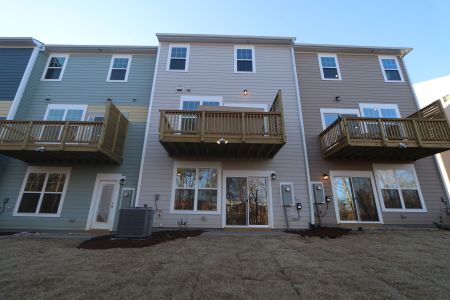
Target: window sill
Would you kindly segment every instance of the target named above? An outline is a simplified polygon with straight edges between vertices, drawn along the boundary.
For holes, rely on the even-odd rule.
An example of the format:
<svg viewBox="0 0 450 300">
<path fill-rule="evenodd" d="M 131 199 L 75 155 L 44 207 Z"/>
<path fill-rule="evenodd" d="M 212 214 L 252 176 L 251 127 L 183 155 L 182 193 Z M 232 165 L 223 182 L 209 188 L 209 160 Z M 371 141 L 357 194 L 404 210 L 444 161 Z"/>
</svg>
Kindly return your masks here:
<svg viewBox="0 0 450 300">
<path fill-rule="evenodd" d="M 62 78 L 58 79 L 41 79 L 41 81 L 62 81 Z"/>
<path fill-rule="evenodd" d="M 322 80 L 327 81 L 340 81 L 343 79 L 339 78 L 322 78 Z"/>
<path fill-rule="evenodd" d="M 55 218 L 60 217 L 60 214 L 45 214 L 27 213 L 13 213 L 12 216 L 17 217 L 44 217 Z"/>
<path fill-rule="evenodd" d="M 128 81 L 126 80 L 111 80 L 107 79 L 106 82 L 122 82 L 123 83 Z"/>
<path fill-rule="evenodd" d="M 182 214 L 199 215 L 221 215 L 221 212 L 217 211 L 200 211 L 182 210 L 171 210 L 170 213 L 173 214 Z"/>
<path fill-rule="evenodd" d="M 383 209 L 382 207 L 382 212 L 395 213 L 395 212 L 410 213 L 425 213 L 428 211 L 425 209 Z"/>
</svg>

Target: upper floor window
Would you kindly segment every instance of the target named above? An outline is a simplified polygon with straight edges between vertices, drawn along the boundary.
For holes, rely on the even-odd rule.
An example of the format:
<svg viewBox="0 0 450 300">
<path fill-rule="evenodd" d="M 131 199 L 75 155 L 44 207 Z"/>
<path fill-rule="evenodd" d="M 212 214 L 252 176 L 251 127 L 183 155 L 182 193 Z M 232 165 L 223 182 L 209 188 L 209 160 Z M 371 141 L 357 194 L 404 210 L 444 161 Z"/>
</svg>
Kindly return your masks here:
<svg viewBox="0 0 450 300">
<path fill-rule="evenodd" d="M 189 45 L 185 45 L 173 44 L 169 46 L 169 54 L 167 66 L 167 70 L 176 71 L 187 71 L 188 69 L 189 55 Z"/>
<path fill-rule="evenodd" d="M 379 60 L 381 68 L 382 68 L 384 80 L 387 82 L 395 81 L 399 82 L 403 82 L 403 76 L 401 72 L 397 58 L 393 56 L 379 56 Z"/>
<path fill-rule="evenodd" d="M 375 118 L 401 118 L 400 113 L 397 105 L 395 104 L 377 104 L 365 103 L 361 103 L 359 104 L 361 112 L 364 117 Z"/>
<path fill-rule="evenodd" d="M 325 80 L 340 80 L 341 76 L 338 62 L 337 57 L 335 54 L 321 54 L 319 53 L 318 55 L 321 74 L 322 79 Z"/>
<path fill-rule="evenodd" d="M 255 50 L 253 46 L 235 46 L 234 50 L 235 52 L 235 62 L 234 66 L 235 72 L 255 72 L 255 58 L 254 56 Z"/>
<path fill-rule="evenodd" d="M 128 78 L 129 71 L 131 63 L 131 58 L 133 58 L 129 55 L 123 56 L 125 55 L 114 55 L 111 60 L 107 81 L 113 81 L 126 82 Z"/>
<path fill-rule="evenodd" d="M 338 119 L 340 117 L 359 117 L 359 111 L 356 109 L 320 109 L 323 129 L 325 129 Z"/>
<path fill-rule="evenodd" d="M 67 54 L 54 54 L 49 57 L 46 68 L 42 76 L 41 80 L 54 81 L 60 81 L 62 78 L 65 68 L 67 64 L 68 56 Z"/>
<path fill-rule="evenodd" d="M 54 104 L 48 105 L 46 113 L 44 117 L 45 120 L 58 121 L 80 121 L 84 120 L 87 108 L 87 105 L 76 105 Z"/>
</svg>

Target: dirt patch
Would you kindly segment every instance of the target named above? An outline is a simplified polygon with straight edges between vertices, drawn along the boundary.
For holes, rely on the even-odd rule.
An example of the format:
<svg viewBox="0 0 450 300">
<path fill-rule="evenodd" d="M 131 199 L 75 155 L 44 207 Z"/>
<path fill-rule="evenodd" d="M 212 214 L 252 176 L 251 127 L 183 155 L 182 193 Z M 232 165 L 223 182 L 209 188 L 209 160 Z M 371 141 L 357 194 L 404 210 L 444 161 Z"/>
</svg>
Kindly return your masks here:
<svg viewBox="0 0 450 300">
<path fill-rule="evenodd" d="M 342 235 L 347 235 L 351 230 L 351 229 L 335 227 L 315 227 L 310 229 L 304 230 L 293 230 L 287 231 L 285 232 L 296 234 L 298 234 L 304 237 L 318 237 L 322 238 L 326 237 L 331 238 L 336 238 L 344 236 Z"/>
<path fill-rule="evenodd" d="M 91 239 L 83 242 L 77 248 L 84 249 L 101 249 L 124 248 L 140 248 L 147 247 L 162 243 L 173 240 L 198 236 L 204 232 L 201 230 L 186 230 L 182 231 L 163 231 L 153 232 L 149 239 L 115 239 L 115 235 L 111 235 L 96 237 Z"/>
</svg>

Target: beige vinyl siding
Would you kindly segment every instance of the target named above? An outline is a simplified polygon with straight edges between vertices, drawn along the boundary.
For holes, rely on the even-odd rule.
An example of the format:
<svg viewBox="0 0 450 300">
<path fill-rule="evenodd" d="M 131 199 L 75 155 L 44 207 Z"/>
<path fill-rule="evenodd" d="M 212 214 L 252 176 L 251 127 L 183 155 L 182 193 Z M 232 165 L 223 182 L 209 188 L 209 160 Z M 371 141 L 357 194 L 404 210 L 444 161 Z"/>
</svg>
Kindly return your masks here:
<svg viewBox="0 0 450 300">
<path fill-rule="evenodd" d="M 301 95 L 302 108 L 305 127 L 305 132 L 311 176 L 311 181 L 322 181 L 322 173 L 328 173 L 332 170 L 363 170 L 372 171 L 372 163 L 381 163 L 381 161 L 361 161 L 337 159 L 330 159 L 324 160 L 321 156 L 321 151 L 319 135 L 322 131 L 320 108 L 359 109 L 359 103 L 375 103 L 398 104 L 401 116 L 405 117 L 418 110 L 403 66 L 402 58 L 398 57 L 405 82 L 385 82 L 377 55 L 337 54 L 339 62 L 342 80 L 336 81 L 325 80 L 321 79 L 317 53 L 296 52 L 296 63 Z M 440 197 L 444 195 L 443 187 L 441 186 L 436 167 L 432 157 L 427 157 L 416 162 L 415 166 L 428 213 L 415 213 L 403 212 L 399 213 L 383 212 L 384 224 L 426 224 L 431 225 L 433 221 L 438 221 L 441 211 Z M 336 224 L 335 207 L 331 201 L 327 215 L 322 220 L 324 224 Z M 326 180 L 324 184 L 325 195 L 332 195 L 330 180 Z M 342 97 L 340 102 L 335 101 L 336 96 Z M 407 217 L 402 219 L 402 215 Z"/>
<path fill-rule="evenodd" d="M 180 95 L 223 96 L 224 106 L 227 102 L 260 103 L 271 105 L 278 89 L 282 89 L 287 138 L 287 143 L 272 160 L 243 159 L 231 160 L 221 160 L 223 170 L 262 170 L 275 171 L 278 179 L 271 181 L 274 224 L 274 228 L 286 228 L 283 209 L 280 202 L 280 182 L 293 182 L 295 197 L 304 204 L 300 221 L 292 221 L 297 215 L 295 208 L 287 208 L 291 227 L 302 228 L 308 227 L 309 211 L 307 185 L 301 140 L 294 74 L 292 62 L 291 47 L 285 46 L 255 45 L 256 73 L 234 73 L 234 44 L 190 44 L 189 72 L 180 72 L 166 71 L 169 43 L 162 43 L 160 49 L 160 61 L 159 61 L 149 129 L 149 133 L 140 193 L 140 205 L 145 204 L 155 207 L 154 196 L 159 193 L 160 199 L 157 204 L 161 211 L 155 215 L 155 226 L 175 227 L 180 218 L 187 220 L 190 227 L 222 227 L 222 215 L 182 214 L 169 213 L 173 171 L 173 161 L 159 143 L 158 130 L 161 109 L 178 109 L 180 105 Z M 186 89 L 190 89 L 191 93 L 176 93 L 176 86 L 182 86 Z M 241 95 L 244 89 L 248 89 L 248 96 Z M 213 158 L 205 158 L 204 161 L 213 161 Z M 189 160 L 202 160 L 194 158 Z"/>
<path fill-rule="evenodd" d="M 141 107 L 122 105 L 118 105 L 116 106 L 121 112 L 121 113 L 125 115 L 130 122 L 146 122 L 147 117 L 148 107 Z M 89 105 L 87 109 L 87 115 L 91 113 L 104 113 L 105 111 L 105 106 L 103 105 Z"/>
<path fill-rule="evenodd" d="M 2 101 L 0 98 L 0 117 L 7 117 L 8 114 L 12 103 L 12 101 Z"/>
</svg>

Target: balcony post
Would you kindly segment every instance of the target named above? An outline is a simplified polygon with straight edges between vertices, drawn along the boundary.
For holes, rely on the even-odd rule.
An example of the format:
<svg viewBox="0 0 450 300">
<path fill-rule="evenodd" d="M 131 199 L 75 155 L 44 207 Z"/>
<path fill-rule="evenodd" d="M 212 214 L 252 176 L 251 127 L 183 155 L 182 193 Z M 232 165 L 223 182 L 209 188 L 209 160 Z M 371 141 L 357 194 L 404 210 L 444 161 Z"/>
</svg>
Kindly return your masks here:
<svg viewBox="0 0 450 300">
<path fill-rule="evenodd" d="M 62 133 L 60 149 L 63 150 L 65 146 L 65 143 L 66 139 L 69 126 L 69 121 L 66 121 L 63 128 L 63 133 Z"/>
<path fill-rule="evenodd" d="M 166 115 L 165 117 L 165 112 L 166 111 L 162 110 L 160 112 L 160 117 L 159 130 L 160 134 L 164 134 L 165 132 L 165 128 L 164 123 Z"/>
<path fill-rule="evenodd" d="M 243 111 L 241 114 L 242 121 L 241 119 L 242 129 L 242 142 L 244 142 L 245 144 L 246 136 L 246 129 L 245 118 L 245 114 Z"/>
<path fill-rule="evenodd" d="M 24 140 L 23 141 L 22 145 L 22 149 L 26 149 L 27 145 L 28 144 L 32 129 L 33 125 L 33 121 L 30 121 L 25 132 Z"/>
<path fill-rule="evenodd" d="M 413 121 L 413 126 L 414 132 L 416 136 L 416 140 L 418 144 L 419 147 L 423 147 L 419 129 L 418 128 L 417 121 L 415 119 L 411 120 Z"/>
<path fill-rule="evenodd" d="M 378 120 L 380 131 L 380 133 L 382 140 L 383 145 L 386 146 L 387 144 L 386 140 L 385 127 L 380 117 Z"/>
<path fill-rule="evenodd" d="M 206 112 L 204 111 L 202 111 L 201 124 L 201 141 L 204 142 L 205 134 L 205 127 L 206 119 L 205 115 L 206 117 Z"/>
</svg>

